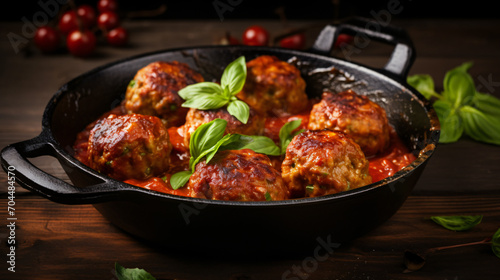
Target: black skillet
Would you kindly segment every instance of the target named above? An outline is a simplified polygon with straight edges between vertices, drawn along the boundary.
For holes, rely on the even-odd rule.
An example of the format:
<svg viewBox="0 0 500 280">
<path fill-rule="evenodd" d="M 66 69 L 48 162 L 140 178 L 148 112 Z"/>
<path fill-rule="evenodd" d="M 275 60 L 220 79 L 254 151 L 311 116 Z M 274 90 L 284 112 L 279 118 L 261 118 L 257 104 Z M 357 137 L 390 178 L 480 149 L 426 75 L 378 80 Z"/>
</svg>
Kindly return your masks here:
<svg viewBox="0 0 500 280">
<path fill-rule="evenodd" d="M 341 244 L 366 233 L 386 221 L 400 208 L 415 185 L 434 149 L 439 137 L 439 123 L 429 103 L 404 81 L 416 55 L 413 46 L 405 31 L 389 26 L 381 26 L 372 21 L 357 19 L 337 25 L 328 25 L 320 33 L 313 47 L 306 52 L 269 47 L 223 46 L 209 46 L 173 49 L 137 56 L 99 67 L 72 80 L 60 88 L 47 105 L 42 120 L 42 133 L 35 138 L 7 146 L 1 151 L 2 166 L 5 170 L 10 166 L 16 167 L 16 180 L 21 186 L 53 201 L 66 204 L 91 204 L 113 224 L 136 237 L 159 246 L 187 251 L 230 254 L 271 253 L 315 253 L 319 250 L 332 250 Z M 298 65 L 308 86 L 307 91 L 310 96 L 319 96 L 324 89 L 338 91 L 347 86 L 379 103 L 387 111 L 390 122 L 408 147 L 419 158 L 409 166 L 389 178 L 358 189 L 323 197 L 271 202 L 244 202 L 214 201 L 176 196 L 143 189 L 117 181 L 88 168 L 72 157 L 72 145 L 78 132 L 102 114 L 119 104 L 130 81 L 138 70 L 151 62 L 160 60 L 185 62 L 198 71 L 208 80 L 218 79 L 226 65 L 242 54 L 249 60 L 266 53 Z M 354 44 L 368 40 L 378 41 L 395 47 L 385 68 L 377 69 L 331 57 L 332 47 L 339 33 L 354 35 Z M 57 158 L 71 180 L 70 184 L 38 169 L 27 159 L 47 155 Z"/>
</svg>

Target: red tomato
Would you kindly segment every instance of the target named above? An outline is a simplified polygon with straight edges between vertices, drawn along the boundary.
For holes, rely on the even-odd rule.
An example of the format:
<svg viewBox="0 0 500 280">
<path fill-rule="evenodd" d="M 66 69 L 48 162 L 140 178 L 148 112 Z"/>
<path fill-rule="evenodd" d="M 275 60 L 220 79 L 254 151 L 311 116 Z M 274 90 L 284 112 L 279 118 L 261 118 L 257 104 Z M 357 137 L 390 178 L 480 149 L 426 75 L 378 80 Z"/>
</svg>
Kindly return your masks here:
<svg viewBox="0 0 500 280">
<path fill-rule="evenodd" d="M 77 14 L 73 11 L 68 11 L 64 13 L 63 14 L 59 20 L 58 25 L 59 30 L 64 34 L 69 34 L 70 32 L 79 28 L 77 17 Z"/>
<path fill-rule="evenodd" d="M 118 10 L 118 1 L 116 0 L 99 0 L 97 4 L 98 10 L 101 13 L 109 11 L 113 12 L 117 12 Z"/>
<path fill-rule="evenodd" d="M 106 36 L 107 40 L 108 43 L 113 46 L 120 47 L 126 45 L 128 41 L 128 34 L 127 30 L 122 27 L 118 27 L 109 31 Z"/>
<path fill-rule="evenodd" d="M 304 48 L 305 46 L 306 41 L 305 34 L 303 33 L 298 33 L 284 38 L 280 40 L 280 47 L 292 49 L 297 49 L 299 50 Z"/>
<path fill-rule="evenodd" d="M 68 50 L 72 54 L 79 57 L 86 57 L 93 53 L 96 46 L 96 39 L 95 34 L 88 30 L 81 31 L 79 30 L 75 30 L 69 34 L 66 40 Z"/>
<path fill-rule="evenodd" d="M 114 12 L 107 11 L 100 14 L 98 18 L 98 23 L 99 27 L 105 30 L 111 30 L 119 26 L 120 24 L 118 15 Z"/>
<path fill-rule="evenodd" d="M 95 9 L 92 6 L 88 5 L 82 5 L 78 7 L 76 12 L 80 19 L 81 19 L 84 28 L 90 28 L 95 25 L 96 21 L 97 18 Z"/>
<path fill-rule="evenodd" d="M 268 45 L 269 41 L 269 34 L 267 30 L 260 26 L 256 25 L 252 26 L 251 26 L 244 31 L 242 39 L 243 44 L 253 46 L 264 46 Z"/>
<path fill-rule="evenodd" d="M 351 43 L 353 41 L 353 37 L 351 35 L 345 34 L 339 34 L 337 37 L 337 39 L 334 45 L 334 48 L 339 48 L 342 44 Z"/>
<path fill-rule="evenodd" d="M 34 38 L 34 42 L 37 47 L 43 52 L 46 53 L 50 53 L 56 51 L 59 47 L 61 42 L 60 40 L 60 36 L 56 29 L 53 28 L 49 26 L 43 26 L 39 28 L 38 28 L 35 34 Z"/>
</svg>

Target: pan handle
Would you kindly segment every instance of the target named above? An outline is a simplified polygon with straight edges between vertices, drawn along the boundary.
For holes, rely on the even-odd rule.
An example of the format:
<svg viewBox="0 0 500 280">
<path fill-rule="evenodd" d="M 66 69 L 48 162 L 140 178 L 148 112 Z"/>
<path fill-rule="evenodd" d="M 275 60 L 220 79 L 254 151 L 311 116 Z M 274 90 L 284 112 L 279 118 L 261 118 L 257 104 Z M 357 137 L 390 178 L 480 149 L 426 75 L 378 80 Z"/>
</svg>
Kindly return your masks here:
<svg viewBox="0 0 500 280">
<path fill-rule="evenodd" d="M 30 162 L 27 158 L 33 158 L 45 155 L 55 157 L 61 160 L 62 153 L 48 140 L 47 133 L 43 132 L 40 135 L 32 139 L 12 144 L 2 149 L 0 156 L 2 167 L 6 172 L 10 171 L 18 184 L 27 189 L 55 202 L 66 204 L 92 204 L 116 199 L 117 196 L 123 197 L 123 194 L 137 192 L 136 188 L 115 184 L 105 177 L 99 177 L 78 167 L 80 172 L 83 171 L 85 176 L 91 176 L 90 180 L 95 183 L 84 187 L 76 187 L 39 169 Z"/>
<path fill-rule="evenodd" d="M 385 72 L 393 74 L 400 78 L 405 79 L 415 59 L 416 51 L 410 38 L 404 30 L 386 24 L 382 24 L 374 20 L 357 17 L 336 25 L 331 24 L 324 27 L 316 39 L 309 52 L 318 53 L 324 55 L 330 55 L 334 45 L 338 38 L 339 34 L 347 34 L 354 37 L 352 49 L 344 49 L 347 53 L 360 51 L 369 44 L 370 40 L 373 40 L 395 46 L 389 60 L 383 68 Z"/>
</svg>

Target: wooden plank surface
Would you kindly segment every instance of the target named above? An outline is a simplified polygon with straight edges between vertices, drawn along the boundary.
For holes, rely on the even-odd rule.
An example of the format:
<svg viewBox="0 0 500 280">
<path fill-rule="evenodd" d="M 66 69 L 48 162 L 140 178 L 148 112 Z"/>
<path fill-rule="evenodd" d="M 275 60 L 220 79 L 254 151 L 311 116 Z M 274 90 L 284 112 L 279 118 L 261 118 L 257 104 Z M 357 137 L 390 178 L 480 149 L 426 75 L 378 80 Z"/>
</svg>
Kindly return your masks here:
<svg viewBox="0 0 500 280">
<path fill-rule="evenodd" d="M 116 279 L 112 272 L 114 262 L 118 261 L 126 267 L 144 267 L 159 279 L 459 279 L 500 279 L 499 259 L 495 257 L 488 246 L 465 247 L 441 252 L 431 257 L 421 271 L 403 274 L 402 254 L 405 249 L 423 250 L 432 247 L 477 241 L 492 234 L 500 225 L 500 184 L 497 179 L 500 172 L 500 147 L 479 143 L 465 138 L 454 144 L 439 145 L 411 195 L 400 210 L 386 223 L 372 232 L 347 244 L 342 244 L 325 260 L 314 263 L 307 258 L 257 259 L 221 259 L 195 254 L 180 254 L 145 244 L 114 227 L 90 205 L 73 206 L 57 204 L 27 192 L 17 186 L 16 206 L 17 228 L 16 273 L 8 273 L 6 262 L 8 251 L 7 177 L 5 173 L 0 173 L 0 260 L 0 279 Z M 4 23 L 0 27 L 0 148 L 12 143 L 29 139 L 40 134 L 43 111 L 49 99 L 61 85 L 73 78 L 100 65 L 137 54 L 168 48 L 211 44 L 227 30 L 234 34 L 240 34 L 252 21 L 137 21 L 124 23 L 132 31 L 131 46 L 124 49 L 100 48 L 97 56 L 90 59 L 77 59 L 65 54 L 46 56 L 34 53 L 29 56 L 14 53 L 6 35 L 10 32 L 21 32 L 20 22 Z M 482 85 L 483 91 L 500 97 L 500 51 L 500 21 L 494 20 L 395 20 L 390 22 L 407 30 L 414 42 L 418 56 L 410 73 L 429 73 L 440 83 L 446 71 L 466 61 L 474 61 L 471 74 L 479 86 L 485 79 L 491 83 Z M 426 219 L 431 215 L 484 214 L 483 222 L 471 231 L 458 233 L 445 230 Z M 385 64 L 389 51 L 386 46 L 376 45 L 362 50 L 357 59 L 362 64 L 378 66 Z M 64 180 L 68 178 L 55 160 L 49 157 L 32 159 L 40 168 Z M 274 21 L 262 21 L 263 25 L 276 34 L 283 30 L 281 23 Z M 317 34 L 320 28 L 313 28 L 308 34 L 309 43 Z M 308 25 L 315 22 L 291 22 L 295 26 Z M 341 58 L 343 53 L 333 53 Z"/>
<path fill-rule="evenodd" d="M 315 262 L 309 261 L 313 254 L 289 258 L 267 259 L 264 251 L 262 258 L 225 259 L 208 254 L 187 252 L 182 254 L 144 244 L 113 226 L 90 205 L 60 205 L 41 198 L 18 199 L 17 216 L 18 229 L 16 238 L 19 243 L 17 250 L 18 257 L 16 277 L 3 279 L 48 279 L 68 279 L 71 274 L 76 279 L 111 279 L 114 262 L 118 262 L 125 266 L 134 267 L 138 266 L 148 270 L 159 279 L 280 279 L 283 274 L 294 267 L 304 267 L 300 269 L 303 273 L 294 277 L 303 277 L 307 275 L 312 279 L 455 279 L 492 279 L 498 275 L 498 260 L 487 245 L 460 248 L 443 251 L 429 257 L 425 266 L 420 271 L 404 274 L 403 255 L 404 250 L 420 251 L 429 248 L 478 241 L 491 235 L 500 226 L 500 194 L 486 196 L 411 196 L 397 213 L 387 222 L 367 235 L 348 244 L 342 244 L 325 260 Z M 484 214 L 483 222 L 469 232 L 453 232 L 440 227 L 427 219 L 434 215 L 451 215 L 458 214 Z M 9 275 L 1 270 L 0 275 Z M 294 279 L 291 274 L 286 279 Z"/>
</svg>

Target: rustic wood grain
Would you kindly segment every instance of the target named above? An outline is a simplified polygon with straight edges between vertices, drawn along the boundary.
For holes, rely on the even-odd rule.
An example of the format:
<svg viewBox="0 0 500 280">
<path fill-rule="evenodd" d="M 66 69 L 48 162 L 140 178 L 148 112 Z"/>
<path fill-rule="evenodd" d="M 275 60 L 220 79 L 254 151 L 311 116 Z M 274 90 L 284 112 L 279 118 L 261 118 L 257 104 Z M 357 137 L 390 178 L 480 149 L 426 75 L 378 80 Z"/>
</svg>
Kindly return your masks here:
<svg viewBox="0 0 500 280">
<path fill-rule="evenodd" d="M 460 248 L 439 252 L 429 258 L 427 264 L 419 271 L 407 274 L 403 273 L 403 252 L 408 249 L 421 252 L 429 248 L 478 241 L 490 236 L 500 227 L 500 193 L 489 195 L 457 196 L 410 196 L 401 209 L 387 222 L 367 235 L 346 244 L 341 244 L 326 260 L 318 261 L 316 266 L 310 259 L 314 254 L 287 258 L 267 259 L 264 251 L 262 258 L 225 259 L 204 254 L 171 252 L 167 249 L 155 248 L 132 237 L 113 226 L 90 205 L 60 205 L 38 197 L 21 198 L 17 200 L 17 271 L 14 278 L 1 279 L 113 279 L 112 271 L 115 261 L 127 267 L 141 267 L 148 270 L 159 279 L 279 279 L 288 270 L 305 265 L 300 276 L 310 279 L 455 279 L 492 279 L 500 275 L 497 269 L 499 260 L 487 245 Z M 440 227 L 428 219 L 432 215 L 484 214 L 483 222 L 468 232 L 453 232 Z M 0 271 L 0 275 L 9 275 L 4 271 Z M 4 211 L 0 219 L 5 220 Z M 287 279 L 293 279 L 292 274 Z"/>
</svg>

